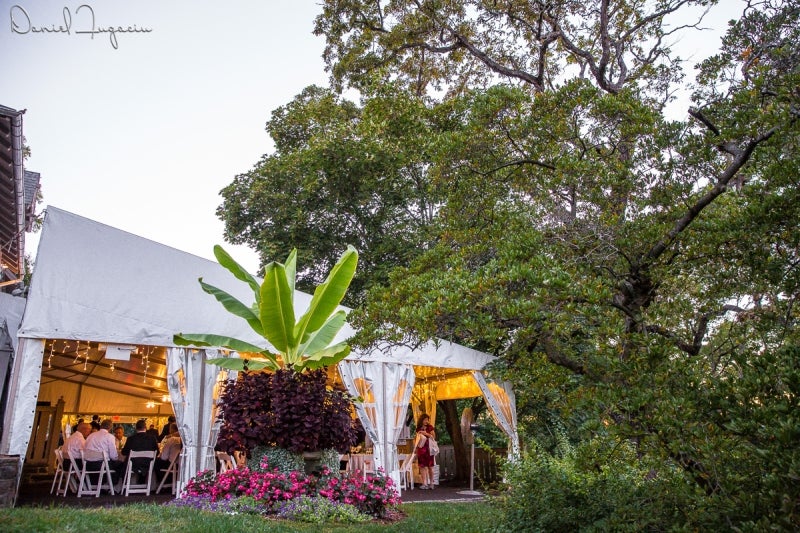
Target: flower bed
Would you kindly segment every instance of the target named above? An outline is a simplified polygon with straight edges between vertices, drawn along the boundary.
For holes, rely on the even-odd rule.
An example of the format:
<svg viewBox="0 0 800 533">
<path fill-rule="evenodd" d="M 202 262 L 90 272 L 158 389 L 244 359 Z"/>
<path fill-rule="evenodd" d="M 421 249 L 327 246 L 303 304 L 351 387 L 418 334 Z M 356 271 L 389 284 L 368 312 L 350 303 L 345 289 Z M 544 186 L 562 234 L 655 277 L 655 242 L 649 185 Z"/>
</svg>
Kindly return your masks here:
<svg viewBox="0 0 800 533">
<path fill-rule="evenodd" d="M 313 522 L 328 521 L 356 522 L 386 516 L 387 511 L 401 503 L 390 478 L 381 474 L 361 476 L 333 473 L 325 467 L 320 475 L 307 475 L 297 471 L 285 474 L 262 463 L 260 470 L 252 470 L 246 467 L 235 469 L 216 475 L 211 471 L 202 472 L 189 481 L 180 499 L 173 501 L 172 505 L 229 513 L 253 513 Z"/>
</svg>

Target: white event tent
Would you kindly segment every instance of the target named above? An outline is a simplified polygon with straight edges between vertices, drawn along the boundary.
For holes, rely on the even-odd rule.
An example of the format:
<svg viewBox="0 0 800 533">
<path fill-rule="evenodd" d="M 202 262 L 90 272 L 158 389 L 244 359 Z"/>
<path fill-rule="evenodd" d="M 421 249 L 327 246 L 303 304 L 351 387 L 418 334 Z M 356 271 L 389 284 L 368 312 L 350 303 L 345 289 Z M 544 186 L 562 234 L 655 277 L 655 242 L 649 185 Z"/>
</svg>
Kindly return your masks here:
<svg viewBox="0 0 800 533">
<path fill-rule="evenodd" d="M 218 350 L 177 347 L 173 342 L 174 333 L 212 333 L 238 338 L 260 346 L 269 347 L 243 320 L 228 313 L 215 299 L 202 291 L 196 279 L 201 278 L 247 303 L 253 302 L 251 289 L 215 262 L 192 255 L 50 206 L 46 211 L 33 277 L 20 327 L 11 374 L 0 454 L 18 455 L 23 463 L 33 434 L 37 402 L 63 402 L 65 413 L 146 413 L 145 403 L 152 408 L 153 398 L 169 399 L 183 439 L 179 491 L 196 472 L 213 467 L 217 388 L 221 382 L 236 375 L 204 362 L 219 355 Z M 354 352 L 338 365 L 339 375 L 350 393 L 364 399 L 356 405 L 359 417 L 374 444 L 375 464 L 399 479 L 396 442 L 401 431 L 409 402 L 417 413 L 424 409 L 434 419 L 436 400 L 484 395 L 494 420 L 509 437 L 509 455 L 519 453 L 514 395 L 508 383 L 488 381 L 482 370 L 494 357 L 445 340 L 415 348 L 387 347 L 366 353 Z M 297 291 L 295 298 L 298 316 L 307 308 L 311 296 Z M 0 310 L 12 323 L 20 318 L 5 305 Z M 354 332 L 347 324 L 337 340 L 349 338 Z"/>
</svg>

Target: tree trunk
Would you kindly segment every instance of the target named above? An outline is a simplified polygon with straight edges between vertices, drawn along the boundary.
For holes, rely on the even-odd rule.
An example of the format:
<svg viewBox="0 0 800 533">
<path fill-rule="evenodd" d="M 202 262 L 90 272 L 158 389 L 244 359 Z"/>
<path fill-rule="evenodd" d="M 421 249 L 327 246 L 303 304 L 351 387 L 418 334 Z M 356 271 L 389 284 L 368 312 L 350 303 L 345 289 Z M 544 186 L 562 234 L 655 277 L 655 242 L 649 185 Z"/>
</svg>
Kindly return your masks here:
<svg viewBox="0 0 800 533">
<path fill-rule="evenodd" d="M 445 426 L 453 444 L 455 462 L 456 464 L 456 480 L 462 482 L 468 481 L 469 476 L 470 466 L 469 461 L 468 452 L 461 434 L 460 420 L 456 400 L 441 400 L 437 403 L 445 415 Z"/>
</svg>

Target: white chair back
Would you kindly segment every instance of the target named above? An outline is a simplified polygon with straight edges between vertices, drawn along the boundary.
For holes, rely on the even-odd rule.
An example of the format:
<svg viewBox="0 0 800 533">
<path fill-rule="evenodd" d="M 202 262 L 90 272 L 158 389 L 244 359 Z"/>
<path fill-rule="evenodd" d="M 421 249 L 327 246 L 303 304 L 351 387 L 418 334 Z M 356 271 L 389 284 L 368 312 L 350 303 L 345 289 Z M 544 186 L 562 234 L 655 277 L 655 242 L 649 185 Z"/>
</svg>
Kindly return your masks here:
<svg viewBox="0 0 800 533">
<path fill-rule="evenodd" d="M 135 493 L 150 495 L 152 487 L 152 482 L 154 463 L 157 451 L 131 451 L 128 458 L 124 480 L 123 479 L 122 491 L 125 496 Z M 139 476 L 138 483 L 134 483 L 133 480 L 137 475 L 135 471 L 134 462 L 135 459 L 142 460 L 149 460 L 147 469 L 145 474 Z"/>
<path fill-rule="evenodd" d="M 160 471 L 164 473 L 161 481 L 156 490 L 156 494 L 160 493 L 168 477 L 171 479 L 171 484 L 172 494 L 176 494 L 177 490 L 177 484 L 178 470 L 180 462 L 180 454 L 178 454 L 170 463 L 168 467 Z"/>
<path fill-rule="evenodd" d="M 234 460 L 229 454 L 221 451 L 217 451 L 215 455 L 218 465 L 218 469 L 217 473 L 220 474 L 232 469 L 236 468 Z"/>
<path fill-rule="evenodd" d="M 86 450 L 81 450 L 82 465 L 80 477 L 78 484 L 78 491 L 77 496 L 90 495 L 99 496 L 102 489 L 108 489 L 111 495 L 114 495 L 114 488 L 108 461 L 108 455 L 106 451 Z M 95 473 L 97 476 L 95 482 Z"/>
<path fill-rule="evenodd" d="M 53 480 L 51 487 L 50 494 L 53 494 L 53 491 L 58 487 L 56 494 L 60 494 L 61 486 L 65 476 L 64 466 L 63 455 L 61 448 L 54 449 L 55 461 L 55 471 Z"/>
</svg>

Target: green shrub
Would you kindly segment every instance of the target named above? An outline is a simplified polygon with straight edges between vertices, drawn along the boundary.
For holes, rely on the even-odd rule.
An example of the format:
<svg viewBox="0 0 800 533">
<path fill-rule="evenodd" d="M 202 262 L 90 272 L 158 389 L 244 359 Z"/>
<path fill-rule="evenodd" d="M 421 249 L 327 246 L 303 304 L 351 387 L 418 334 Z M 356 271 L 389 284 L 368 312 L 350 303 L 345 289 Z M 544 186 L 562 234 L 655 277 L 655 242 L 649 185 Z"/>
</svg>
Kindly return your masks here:
<svg viewBox="0 0 800 533">
<path fill-rule="evenodd" d="M 355 507 L 346 503 L 333 502 L 323 497 L 315 497 L 303 496 L 280 504 L 277 511 L 278 517 L 299 521 L 320 524 L 328 522 L 355 523 L 368 522 L 373 518 L 361 512 Z"/>
<path fill-rule="evenodd" d="M 324 449 L 320 458 L 320 467 L 327 467 L 329 471 L 334 473 L 339 472 L 340 461 L 339 459 L 340 455 L 338 451 L 334 449 L 326 449 L 325 451 Z"/>
<path fill-rule="evenodd" d="M 694 489 L 682 480 L 679 472 L 669 469 L 657 472 L 647 469 L 638 462 L 632 447 L 626 443 L 613 443 L 597 438 L 573 448 L 563 440 L 556 454 L 550 454 L 536 449 L 516 463 L 507 464 L 504 472 L 509 488 L 496 501 L 505 516 L 498 529 L 502 531 L 544 531 L 548 532 L 587 531 L 633 531 L 669 529 L 670 525 L 684 521 L 680 516 L 689 510 L 686 494 Z"/>
<path fill-rule="evenodd" d="M 248 460 L 247 465 L 251 471 L 269 471 L 275 469 L 287 475 L 294 471 L 304 472 L 304 459 L 302 453 L 296 453 L 286 449 L 269 446 L 256 446 L 251 453 L 251 457 Z M 266 459 L 266 468 L 262 467 Z"/>
</svg>

